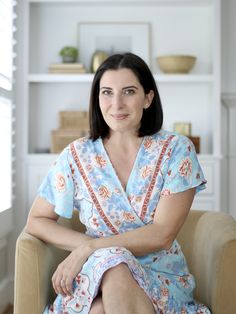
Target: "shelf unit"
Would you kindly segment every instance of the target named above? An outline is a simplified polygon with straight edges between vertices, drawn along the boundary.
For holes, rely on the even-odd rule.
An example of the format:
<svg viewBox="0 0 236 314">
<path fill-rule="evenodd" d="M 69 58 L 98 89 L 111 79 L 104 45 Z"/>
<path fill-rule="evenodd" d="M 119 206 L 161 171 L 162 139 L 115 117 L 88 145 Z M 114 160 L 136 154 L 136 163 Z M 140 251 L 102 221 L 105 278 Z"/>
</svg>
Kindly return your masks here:
<svg viewBox="0 0 236 314">
<path fill-rule="evenodd" d="M 22 74 L 22 97 L 24 104 L 23 113 L 26 118 L 25 122 L 23 146 L 26 170 L 26 180 L 29 186 L 35 186 L 29 194 L 28 202 L 32 201 L 32 196 L 35 192 L 35 188 L 51 162 L 54 155 L 46 154 L 34 154 L 37 150 L 50 148 L 50 131 L 58 127 L 57 115 L 60 110 L 88 110 L 89 93 L 93 75 L 89 73 L 76 75 L 47 74 L 48 64 L 61 62 L 58 53 L 62 46 L 69 45 L 78 46 L 79 23 L 93 23 L 110 22 L 111 29 L 113 23 L 148 23 L 150 32 L 149 37 L 149 65 L 153 73 L 159 89 L 163 105 L 164 115 L 164 128 L 172 130 L 174 122 L 192 122 L 193 136 L 201 136 L 201 152 L 199 158 L 209 177 L 207 178 L 213 188 L 209 189 L 201 198 L 197 198 L 202 208 L 219 210 L 221 206 L 221 166 L 223 158 L 221 143 L 221 115 L 220 88 L 220 14 L 221 0 L 215 0 L 110 0 L 23 0 L 25 18 L 24 33 L 24 54 L 26 62 L 25 70 Z M 180 54 L 192 54 L 197 56 L 197 62 L 190 74 L 184 75 L 168 75 L 161 72 L 156 61 L 156 56 L 175 53 Z M 86 49 L 85 46 L 78 49 Z M 35 180 L 35 184 L 30 184 Z"/>
<path fill-rule="evenodd" d="M 52 82 L 53 83 L 60 82 L 64 83 L 69 82 L 83 82 L 92 83 L 92 82 L 94 75 L 90 73 L 86 73 L 86 74 L 50 74 L 32 74 L 28 75 L 28 82 L 31 83 L 48 83 Z M 162 82 L 171 83 L 171 82 L 175 83 L 213 83 L 214 78 L 213 75 L 208 74 L 184 75 L 180 75 L 176 74 L 172 75 L 171 74 L 167 75 L 163 74 L 154 74 L 154 77 L 157 83 L 157 84 Z"/>
</svg>

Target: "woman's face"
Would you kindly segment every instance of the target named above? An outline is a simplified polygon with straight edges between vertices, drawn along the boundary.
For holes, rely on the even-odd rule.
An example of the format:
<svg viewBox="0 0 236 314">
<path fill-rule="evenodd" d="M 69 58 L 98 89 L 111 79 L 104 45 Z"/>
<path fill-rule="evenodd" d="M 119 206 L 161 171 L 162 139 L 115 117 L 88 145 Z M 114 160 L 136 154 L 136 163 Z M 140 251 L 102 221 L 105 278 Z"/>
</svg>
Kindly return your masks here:
<svg viewBox="0 0 236 314">
<path fill-rule="evenodd" d="M 152 101 L 153 95 L 153 91 L 150 91 L 149 94 L 145 95 L 144 90 L 137 77 L 130 69 L 124 68 L 116 70 L 107 70 L 100 79 L 99 102 L 101 111 L 105 121 L 109 127 L 111 132 L 131 132 L 136 133 L 140 126 L 143 110 L 149 107 Z"/>
</svg>

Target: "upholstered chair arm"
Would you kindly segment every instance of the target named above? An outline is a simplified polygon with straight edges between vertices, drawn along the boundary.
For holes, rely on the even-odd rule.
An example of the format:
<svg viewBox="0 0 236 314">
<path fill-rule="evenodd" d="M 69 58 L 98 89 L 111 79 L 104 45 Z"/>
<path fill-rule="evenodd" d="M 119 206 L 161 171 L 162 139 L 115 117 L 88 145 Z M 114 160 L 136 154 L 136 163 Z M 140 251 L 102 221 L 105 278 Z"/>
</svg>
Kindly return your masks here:
<svg viewBox="0 0 236 314">
<path fill-rule="evenodd" d="M 230 216 L 223 213 L 218 213 L 210 212 L 201 216 L 198 222 L 195 230 L 191 260 L 192 269 L 191 270 L 197 279 L 196 293 L 195 295 L 196 299 L 204 303 L 210 307 L 213 314 L 231 314 L 235 312 L 236 280 L 236 221 Z"/>
<path fill-rule="evenodd" d="M 66 253 L 61 250 L 56 249 L 31 235 L 26 233 L 24 229 L 18 238 L 16 245 L 15 277 L 14 314 L 42 314 L 45 307 L 53 298 L 53 294 L 51 282 L 51 278 L 56 266 L 60 260 L 65 257 Z"/>
</svg>

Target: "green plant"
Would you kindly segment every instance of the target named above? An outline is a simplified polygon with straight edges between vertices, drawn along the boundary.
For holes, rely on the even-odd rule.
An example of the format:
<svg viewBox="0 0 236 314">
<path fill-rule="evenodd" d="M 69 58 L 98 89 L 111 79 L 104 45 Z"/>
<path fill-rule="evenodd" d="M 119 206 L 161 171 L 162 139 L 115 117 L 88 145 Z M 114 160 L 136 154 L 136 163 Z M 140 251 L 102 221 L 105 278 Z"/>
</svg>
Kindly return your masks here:
<svg viewBox="0 0 236 314">
<path fill-rule="evenodd" d="M 77 58 L 78 54 L 78 49 L 75 47 L 70 46 L 66 46 L 62 48 L 59 53 L 62 57 L 71 57 L 75 59 Z"/>
</svg>

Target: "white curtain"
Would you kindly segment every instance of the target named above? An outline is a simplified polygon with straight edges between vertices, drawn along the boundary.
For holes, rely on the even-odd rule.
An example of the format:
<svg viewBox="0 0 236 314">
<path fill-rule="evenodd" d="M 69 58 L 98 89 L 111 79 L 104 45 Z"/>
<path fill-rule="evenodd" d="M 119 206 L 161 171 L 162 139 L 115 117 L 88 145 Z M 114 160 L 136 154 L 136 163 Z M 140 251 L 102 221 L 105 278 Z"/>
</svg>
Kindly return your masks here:
<svg viewBox="0 0 236 314">
<path fill-rule="evenodd" d="M 13 157 L 12 159 L 13 143 L 12 139 L 14 127 L 13 118 L 13 107 L 14 73 L 15 69 L 14 64 L 15 53 L 14 52 L 14 46 L 16 43 L 14 37 L 14 33 L 16 30 L 14 23 L 16 16 L 14 12 L 14 6 L 16 5 L 16 1 L 12 0 L 0 0 L 0 212 L 10 208 L 12 204 L 12 173 Z"/>
</svg>

